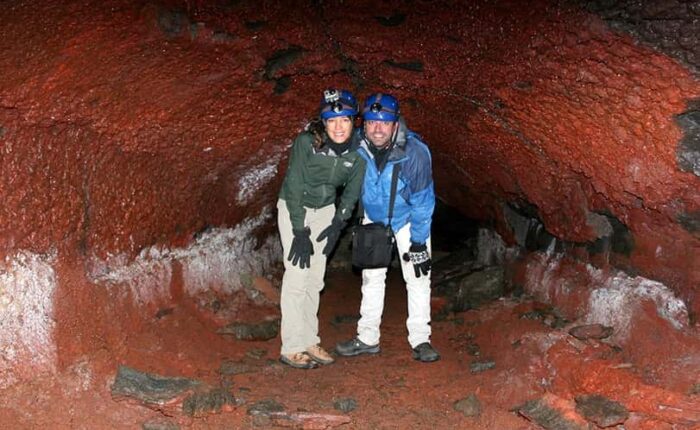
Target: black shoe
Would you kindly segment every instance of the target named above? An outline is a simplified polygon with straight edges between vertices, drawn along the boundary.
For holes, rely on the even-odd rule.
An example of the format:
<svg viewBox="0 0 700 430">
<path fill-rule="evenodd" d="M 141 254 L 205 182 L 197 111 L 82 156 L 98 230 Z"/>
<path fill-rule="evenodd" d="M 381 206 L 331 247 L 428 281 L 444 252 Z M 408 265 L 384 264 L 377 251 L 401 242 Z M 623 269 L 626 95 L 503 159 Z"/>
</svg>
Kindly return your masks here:
<svg viewBox="0 0 700 430">
<path fill-rule="evenodd" d="M 436 361 L 440 359 L 440 354 L 432 347 L 430 343 L 426 342 L 419 345 L 413 349 L 412 355 L 413 359 L 423 362 L 432 362 Z"/>
<path fill-rule="evenodd" d="M 336 345 L 336 351 L 339 355 L 344 356 L 354 356 L 362 354 L 376 354 L 380 352 L 379 344 L 375 345 L 368 345 L 363 342 L 357 338 L 354 338 L 348 341 L 341 342 Z"/>
</svg>

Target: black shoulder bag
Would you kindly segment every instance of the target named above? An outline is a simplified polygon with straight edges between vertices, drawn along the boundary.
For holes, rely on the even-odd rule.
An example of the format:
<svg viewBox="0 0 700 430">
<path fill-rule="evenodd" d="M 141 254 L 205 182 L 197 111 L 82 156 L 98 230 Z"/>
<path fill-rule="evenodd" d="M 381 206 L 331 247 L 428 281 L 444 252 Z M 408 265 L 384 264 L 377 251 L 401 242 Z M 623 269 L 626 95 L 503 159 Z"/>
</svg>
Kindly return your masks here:
<svg viewBox="0 0 700 430">
<path fill-rule="evenodd" d="M 362 203 L 362 197 L 360 197 L 358 209 L 359 217 L 359 224 L 354 227 L 353 234 L 352 262 L 354 266 L 363 269 L 384 268 L 389 266 L 392 260 L 395 242 L 394 234 L 391 228 L 391 222 L 393 214 L 393 210 L 396 194 L 400 164 L 395 164 L 393 167 L 389 208 L 388 217 L 388 225 L 379 222 L 367 224 L 362 224 L 364 216 L 364 209 Z"/>
</svg>

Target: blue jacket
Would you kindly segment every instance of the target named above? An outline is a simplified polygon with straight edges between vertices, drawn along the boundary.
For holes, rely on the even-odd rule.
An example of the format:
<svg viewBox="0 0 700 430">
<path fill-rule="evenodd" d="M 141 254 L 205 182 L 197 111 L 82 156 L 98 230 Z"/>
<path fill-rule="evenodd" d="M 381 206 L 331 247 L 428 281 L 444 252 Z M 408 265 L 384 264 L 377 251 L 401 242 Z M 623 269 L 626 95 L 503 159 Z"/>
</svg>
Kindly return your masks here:
<svg viewBox="0 0 700 430">
<path fill-rule="evenodd" d="M 388 223 L 388 214 L 393 166 L 401 164 L 391 228 L 395 233 L 407 224 L 411 224 L 410 228 L 411 242 L 419 244 L 425 243 L 430 234 L 432 218 L 435 205 L 435 198 L 430 151 L 417 134 L 407 129 L 404 122 L 400 119 L 396 140 L 383 170 L 379 171 L 369 147 L 371 143 L 361 132 L 359 153 L 367 161 L 362 191 L 362 204 L 369 219 L 373 222 Z"/>
</svg>

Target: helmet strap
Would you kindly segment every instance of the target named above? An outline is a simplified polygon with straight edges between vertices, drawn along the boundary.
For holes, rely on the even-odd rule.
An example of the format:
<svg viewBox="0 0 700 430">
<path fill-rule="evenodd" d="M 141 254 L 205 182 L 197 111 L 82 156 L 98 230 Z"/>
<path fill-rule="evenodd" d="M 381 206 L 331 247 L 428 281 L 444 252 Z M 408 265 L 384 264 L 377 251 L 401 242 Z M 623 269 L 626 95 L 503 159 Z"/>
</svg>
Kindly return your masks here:
<svg viewBox="0 0 700 430">
<path fill-rule="evenodd" d="M 391 146 L 392 148 L 397 139 L 398 135 L 399 127 L 400 125 L 397 116 L 397 120 L 395 123 L 394 131 L 393 131 L 391 139 Z"/>
</svg>

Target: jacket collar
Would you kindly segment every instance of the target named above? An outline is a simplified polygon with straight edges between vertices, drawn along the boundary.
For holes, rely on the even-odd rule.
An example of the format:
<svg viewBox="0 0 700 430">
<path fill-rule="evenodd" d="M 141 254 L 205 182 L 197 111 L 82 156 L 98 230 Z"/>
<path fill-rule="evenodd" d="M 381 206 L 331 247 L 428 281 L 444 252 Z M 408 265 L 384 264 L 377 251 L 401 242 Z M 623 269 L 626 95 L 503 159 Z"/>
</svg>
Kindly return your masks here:
<svg viewBox="0 0 700 430">
<path fill-rule="evenodd" d="M 350 144 L 344 152 L 338 153 L 333 149 L 333 145 L 330 140 L 326 135 L 324 143 L 320 148 L 314 150 L 317 153 L 322 153 L 326 155 L 331 155 L 340 156 L 343 154 L 351 152 L 358 149 L 360 146 L 360 141 L 356 138 L 357 130 L 355 130 L 349 139 L 351 140 Z"/>
</svg>

